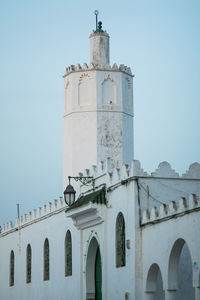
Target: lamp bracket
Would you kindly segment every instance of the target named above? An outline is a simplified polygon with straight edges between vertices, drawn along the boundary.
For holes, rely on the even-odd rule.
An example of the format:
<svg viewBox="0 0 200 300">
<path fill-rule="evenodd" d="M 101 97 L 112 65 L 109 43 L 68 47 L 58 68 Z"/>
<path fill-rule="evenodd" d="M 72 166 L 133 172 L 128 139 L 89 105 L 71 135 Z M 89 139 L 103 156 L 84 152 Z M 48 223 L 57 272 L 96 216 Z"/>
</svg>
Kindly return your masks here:
<svg viewBox="0 0 200 300">
<path fill-rule="evenodd" d="M 78 182 L 78 181 L 80 182 L 84 185 L 88 186 L 89 185 L 93 185 L 94 187 L 94 180 L 93 176 L 68 176 L 69 182 L 70 184 L 70 180 L 71 178 Z"/>
</svg>

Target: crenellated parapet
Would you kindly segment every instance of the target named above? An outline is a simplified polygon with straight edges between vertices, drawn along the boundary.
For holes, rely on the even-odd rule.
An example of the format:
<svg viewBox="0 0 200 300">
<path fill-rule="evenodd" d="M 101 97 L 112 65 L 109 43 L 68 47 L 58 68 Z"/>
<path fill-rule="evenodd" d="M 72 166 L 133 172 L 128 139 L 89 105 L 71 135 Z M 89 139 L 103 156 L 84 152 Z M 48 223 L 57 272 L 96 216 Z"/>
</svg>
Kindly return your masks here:
<svg viewBox="0 0 200 300">
<path fill-rule="evenodd" d="M 113 168 L 112 159 L 108 157 L 106 161 L 101 161 L 98 165 L 94 165 L 90 168 L 78 173 L 77 176 L 92 176 L 95 180 L 95 188 L 102 184 L 106 185 L 107 191 L 113 186 L 125 184 L 137 178 L 146 178 L 150 179 L 161 178 L 165 178 L 188 180 L 200 180 L 200 163 L 195 163 L 191 164 L 188 170 L 181 176 L 173 170 L 168 162 L 164 162 L 160 163 L 156 171 L 149 174 L 143 170 L 139 161 L 133 160 L 130 166 L 128 165 L 123 165 L 117 168 Z M 196 209 L 200 209 L 200 197 L 195 194 L 191 194 L 187 199 L 183 197 L 175 201 L 172 201 L 167 204 L 162 204 L 149 210 L 147 209 L 143 210 L 142 223 L 144 225 L 150 223 L 156 222 L 176 216 L 180 214 L 188 213 Z M 15 224 L 11 221 L 1 226 L 1 235 L 3 235 L 18 229 L 32 224 L 41 220 L 49 217 L 66 209 L 66 206 L 62 197 L 61 197 L 41 207 L 34 209 L 30 212 L 16 219 Z M 80 192 L 85 192 L 92 187 L 82 186 Z"/>
<path fill-rule="evenodd" d="M 176 171 L 172 169 L 171 165 L 166 161 L 159 164 L 158 168 L 153 172 L 149 174 L 142 168 L 140 162 L 137 160 L 133 160 L 130 166 L 128 165 L 123 165 L 117 168 L 113 168 L 112 159 L 107 157 L 107 160 L 99 162 L 99 165 L 93 165 L 90 169 L 86 169 L 78 174 L 81 176 L 92 176 L 97 179 L 102 177 L 108 187 L 119 182 L 136 178 L 147 178 L 152 179 L 156 178 L 171 179 L 200 179 L 200 163 L 194 163 L 190 165 L 188 170 L 185 174 L 181 175 L 176 172 Z"/>
<path fill-rule="evenodd" d="M 21 228 L 33 223 L 39 221 L 63 210 L 67 207 L 66 206 L 62 197 L 59 197 L 59 199 L 56 199 L 52 202 L 50 202 L 41 207 L 32 210 L 32 211 L 21 216 L 15 220 L 15 224 L 11 221 L 7 223 L 2 225 L 1 229 L 1 233 L 2 235 L 9 232 L 13 231 L 19 228 L 20 227 Z"/>
<path fill-rule="evenodd" d="M 154 207 L 150 210 L 143 210 L 142 219 L 142 225 L 150 224 L 159 222 L 167 220 L 171 218 L 183 215 L 191 212 L 196 210 L 200 210 L 200 198 L 199 196 L 198 198 L 196 194 L 193 194 L 189 195 L 188 199 L 182 197 L 178 200 L 169 202 L 169 204 L 161 204 L 160 207 Z"/>
<path fill-rule="evenodd" d="M 115 62 L 112 67 L 110 64 L 107 64 L 106 67 L 100 68 L 99 66 L 95 66 L 92 62 L 88 67 L 87 63 L 83 63 L 82 67 L 80 64 L 75 65 L 71 65 L 68 67 L 66 67 L 66 71 L 63 77 L 65 77 L 70 74 L 75 72 L 88 71 L 100 70 L 105 71 L 113 71 L 122 72 L 127 74 L 133 76 L 132 73 L 131 68 L 123 64 L 121 64 L 118 66 Z"/>
</svg>

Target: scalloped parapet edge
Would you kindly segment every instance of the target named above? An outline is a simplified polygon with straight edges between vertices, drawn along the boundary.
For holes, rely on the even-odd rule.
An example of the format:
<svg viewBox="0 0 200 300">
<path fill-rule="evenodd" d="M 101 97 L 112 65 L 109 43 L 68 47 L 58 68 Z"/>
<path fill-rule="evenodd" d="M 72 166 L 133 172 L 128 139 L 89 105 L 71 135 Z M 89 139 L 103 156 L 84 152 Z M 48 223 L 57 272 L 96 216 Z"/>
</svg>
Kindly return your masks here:
<svg viewBox="0 0 200 300">
<path fill-rule="evenodd" d="M 200 210 L 200 205 L 199 196 L 198 198 L 196 194 L 190 194 L 188 199 L 187 199 L 183 197 L 179 198 L 178 200 L 169 202 L 169 204 L 162 204 L 158 207 L 154 207 L 150 210 L 147 209 L 143 210 L 142 217 L 142 225 L 144 225 L 159 222 L 163 220 L 168 220 L 168 219 L 178 215 L 183 215 L 190 212 L 195 210 L 198 209 Z"/>
<path fill-rule="evenodd" d="M 197 162 L 192 163 L 189 167 L 189 168 L 182 176 L 182 177 L 187 178 L 191 178 L 200 179 L 200 164 Z"/>
<path fill-rule="evenodd" d="M 167 161 L 165 161 L 161 162 L 158 166 L 158 167 L 155 171 L 151 173 L 151 176 L 156 177 L 169 177 L 178 178 L 180 177 L 178 173 L 173 170 L 171 166 Z"/>
<path fill-rule="evenodd" d="M 146 177 L 154 179 L 155 178 L 160 178 L 182 179 L 200 179 L 200 163 L 194 163 L 190 165 L 188 171 L 184 174 L 182 176 L 173 169 L 169 163 L 165 161 L 160 163 L 155 171 L 150 174 L 145 171 L 141 166 L 141 162 L 137 160 L 133 160 L 130 165 L 127 164 L 115 167 L 113 167 L 113 159 L 109 157 L 104 161 L 99 162 L 98 165 L 92 165 L 91 169 L 80 170 L 79 175 L 88 176 L 92 176 L 96 178 L 100 177 L 106 174 L 110 180 L 106 181 L 108 185 L 113 183 L 113 179 L 113 178 L 117 178 L 114 181 L 117 181 L 129 178 L 130 177 Z"/>
</svg>

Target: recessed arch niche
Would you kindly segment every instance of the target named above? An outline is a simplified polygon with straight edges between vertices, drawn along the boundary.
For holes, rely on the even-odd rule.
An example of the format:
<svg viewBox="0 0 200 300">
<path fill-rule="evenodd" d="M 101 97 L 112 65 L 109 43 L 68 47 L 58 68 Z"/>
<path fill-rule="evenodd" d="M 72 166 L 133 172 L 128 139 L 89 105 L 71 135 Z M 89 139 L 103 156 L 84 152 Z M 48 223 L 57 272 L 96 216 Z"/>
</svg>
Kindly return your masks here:
<svg viewBox="0 0 200 300">
<path fill-rule="evenodd" d="M 103 105 L 108 104 L 116 104 L 116 85 L 115 81 L 111 79 L 110 75 L 108 75 L 108 77 L 104 79 L 104 81 L 102 83 L 102 103 Z"/>
<path fill-rule="evenodd" d="M 92 78 L 87 73 L 83 73 L 80 77 L 78 85 L 78 105 L 81 106 L 87 106 L 92 105 L 92 81 L 91 83 Z"/>
</svg>

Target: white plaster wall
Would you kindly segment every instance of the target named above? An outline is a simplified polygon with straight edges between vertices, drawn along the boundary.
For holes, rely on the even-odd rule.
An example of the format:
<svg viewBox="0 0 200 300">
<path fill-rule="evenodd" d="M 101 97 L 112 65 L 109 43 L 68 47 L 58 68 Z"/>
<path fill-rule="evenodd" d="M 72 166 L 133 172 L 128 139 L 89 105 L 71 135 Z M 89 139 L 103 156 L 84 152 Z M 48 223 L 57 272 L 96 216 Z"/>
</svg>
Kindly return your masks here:
<svg viewBox="0 0 200 300">
<path fill-rule="evenodd" d="M 129 293 L 129 299 L 135 299 L 135 292 L 134 288 L 135 276 L 135 220 L 134 216 L 135 212 L 134 191 L 134 186 L 132 182 L 126 186 L 121 186 L 108 194 L 109 204 L 110 208 L 108 208 L 107 220 L 108 224 L 107 240 L 108 244 L 107 275 L 108 273 L 108 295 L 107 299 L 125 299 L 125 293 Z M 116 219 L 119 212 L 122 212 L 125 220 L 125 231 L 126 235 L 125 237 L 126 241 L 130 239 L 130 249 L 126 249 L 126 266 L 120 268 L 116 268 L 115 243 L 115 229 Z"/>
<path fill-rule="evenodd" d="M 175 218 L 159 223 L 152 225 L 147 225 L 141 229 L 142 245 L 142 258 L 143 262 L 141 266 L 143 277 L 142 276 L 143 286 L 143 291 L 145 291 L 146 287 L 146 280 L 149 268 L 153 263 L 157 263 L 160 268 L 162 276 L 164 289 L 167 290 L 168 288 L 168 267 L 170 254 L 174 244 L 180 238 L 185 240 L 190 251 L 192 261 L 192 265 L 197 264 L 198 268 L 196 269 L 193 268 L 193 286 L 198 288 L 199 284 L 200 255 L 199 257 L 200 249 L 200 238 L 199 233 L 200 215 L 199 211 Z M 191 295 L 179 295 L 180 299 L 193 299 Z M 141 300 L 144 296 L 144 292 L 140 294 Z M 187 285 L 187 280 L 184 284 Z"/>
<path fill-rule="evenodd" d="M 75 230 L 70 219 L 66 220 L 65 211 L 21 229 L 21 253 L 19 250 L 19 232 L 15 232 L 4 237 L 0 237 L 0 279 L 1 277 L 0 283 L 1 299 L 6 300 L 42 300 L 47 299 L 52 300 L 57 299 L 61 300 L 70 299 L 80 299 L 80 280 L 77 280 L 77 276 L 80 272 L 80 251 L 79 232 Z M 64 247 L 65 235 L 68 229 L 72 232 L 73 263 L 72 276 L 70 277 L 65 277 L 64 260 Z M 50 250 L 50 281 L 43 281 L 43 247 L 45 238 L 48 238 Z M 32 250 L 32 278 L 31 283 L 26 284 L 26 248 L 29 242 Z M 9 262 L 10 252 L 13 248 L 15 256 L 15 283 L 13 287 L 9 287 Z"/>
<path fill-rule="evenodd" d="M 144 294 L 148 270 L 153 263 L 157 263 L 160 268 L 163 280 L 164 289 L 167 290 L 167 280 L 169 256 L 175 241 L 180 238 L 186 241 L 191 253 L 192 264 L 196 266 L 193 270 L 193 286 L 199 286 L 200 252 L 199 226 L 200 222 L 200 212 L 192 212 L 152 225 L 139 226 L 140 214 L 137 184 L 137 180 L 133 180 L 138 163 L 134 162 L 131 169 L 124 167 L 120 171 L 114 170 L 106 174 L 106 169 L 99 166 L 93 170 L 96 178 L 95 182 L 96 186 L 106 183 L 108 189 L 107 196 L 107 207 L 103 206 L 103 223 L 83 230 L 77 230 L 70 218 L 66 218 L 63 204 L 49 205 L 37 211 L 37 218 L 22 217 L 21 242 L 21 252 L 19 252 L 19 231 L 12 232 L 16 227 L 9 230 L 4 230 L 0 238 L 0 289 L 3 300 L 40 300 L 47 299 L 52 300 L 56 299 L 63 300 L 67 298 L 77 300 L 85 300 L 86 292 L 86 263 L 88 247 L 91 239 L 95 236 L 100 246 L 102 262 L 102 291 L 103 299 L 109 300 L 114 299 L 118 300 L 125 299 L 125 293 L 129 293 L 129 299 L 134 300 L 145 299 Z M 125 220 L 126 240 L 130 240 L 131 249 L 126 249 L 126 267 L 116 268 L 115 263 L 115 229 L 116 219 L 119 212 L 123 213 Z M 68 229 L 71 231 L 72 238 L 73 262 L 72 277 L 64 277 L 64 247 L 65 235 Z M 43 282 L 43 247 L 45 238 L 49 238 L 50 252 L 50 281 Z M 32 250 L 32 280 L 31 284 L 26 284 L 26 248 L 29 242 Z M 11 249 L 15 254 L 15 287 L 9 287 L 9 262 Z M 91 187 L 83 187 L 81 192 Z M 191 186 L 193 189 L 193 181 L 189 180 Z M 61 210 L 56 215 L 56 208 Z M 122 186 L 120 180 L 125 180 Z M 31 226 L 28 222 L 34 222 Z M 125 181 L 131 177 L 130 181 Z"/>
<path fill-rule="evenodd" d="M 134 291 L 135 271 L 134 273 L 135 257 L 135 249 L 134 218 L 135 204 L 133 194 L 134 196 L 134 184 L 132 182 L 126 186 L 121 186 L 115 190 L 107 194 L 107 201 L 108 199 L 107 207 L 104 207 L 104 223 L 82 230 L 81 233 L 83 243 L 82 246 L 82 253 L 81 274 L 83 274 L 82 279 L 82 299 L 85 299 L 86 291 L 86 269 L 87 253 L 90 242 L 94 236 L 99 243 L 102 262 L 102 299 L 108 300 L 110 299 L 114 299 L 118 300 L 125 299 L 125 293 L 129 292 L 129 299 L 131 300 L 135 299 Z M 115 245 L 115 229 L 116 219 L 119 212 L 122 212 L 125 220 L 126 240 L 130 240 L 131 249 L 126 249 L 126 267 L 116 268 Z M 105 182 L 106 176 L 100 178 L 98 185 L 101 181 Z"/>
<path fill-rule="evenodd" d="M 123 164 L 127 164 L 130 165 L 132 161 L 134 156 L 133 147 L 134 147 L 133 140 L 133 116 L 128 114 L 123 114 L 123 119 L 122 130 L 123 134 L 122 138 L 123 150 L 122 148 L 123 155 L 122 160 Z"/>
<path fill-rule="evenodd" d="M 135 253 L 134 216 L 134 186 L 132 182 L 125 186 L 121 186 L 107 194 L 108 202 L 108 206 L 104 208 L 104 223 L 82 230 L 77 230 L 70 218 L 66 218 L 64 211 L 42 219 L 45 215 L 41 216 L 40 222 L 35 219 L 33 225 L 28 225 L 21 229 L 21 252 L 19 252 L 19 232 L 17 231 L 0 237 L 0 247 L 1 251 L 0 260 L 0 289 L 3 300 L 42 300 L 46 299 L 53 300 L 57 299 L 62 300 L 66 299 L 85 300 L 86 292 L 86 263 L 88 247 L 93 236 L 95 236 L 100 246 L 102 265 L 102 293 L 103 299 L 124 299 L 126 292 L 130 293 L 130 299 L 134 299 L 134 275 Z M 130 240 L 131 249 L 126 249 L 126 266 L 121 268 L 116 268 L 115 263 L 115 225 L 117 216 L 119 212 L 123 213 L 125 219 L 126 233 L 126 240 Z M 65 235 L 68 229 L 71 231 L 72 239 L 73 260 L 72 277 L 64 277 L 64 247 Z M 46 237 L 49 241 L 50 251 L 50 281 L 43 281 L 43 247 Z M 30 243 L 32 251 L 32 278 L 31 283 L 26 284 L 26 247 Z M 15 283 L 14 287 L 9 287 L 9 255 L 13 248 L 15 255 Z M 100 177 L 98 183 L 107 181 L 107 175 Z"/>
</svg>

